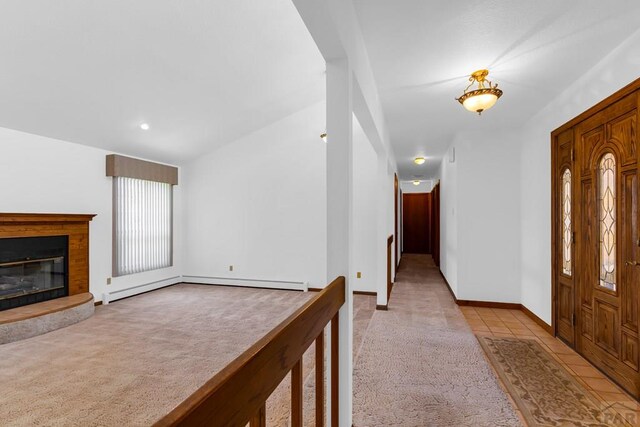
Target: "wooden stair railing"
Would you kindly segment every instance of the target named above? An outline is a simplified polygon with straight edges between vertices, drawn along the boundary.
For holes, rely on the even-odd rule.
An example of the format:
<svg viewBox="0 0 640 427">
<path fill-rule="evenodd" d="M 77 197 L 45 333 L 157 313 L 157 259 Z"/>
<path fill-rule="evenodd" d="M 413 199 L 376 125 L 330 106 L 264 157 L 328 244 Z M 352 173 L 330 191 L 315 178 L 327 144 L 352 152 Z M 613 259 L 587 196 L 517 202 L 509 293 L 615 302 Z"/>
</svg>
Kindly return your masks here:
<svg viewBox="0 0 640 427">
<path fill-rule="evenodd" d="M 339 277 L 330 284 L 299 309 L 214 376 L 195 392 L 154 425 L 158 427 L 173 426 L 233 426 L 244 427 L 249 423 L 251 427 L 264 427 L 266 423 L 266 412 L 265 405 L 268 398 L 290 371 L 292 379 L 291 426 L 302 427 L 303 413 L 302 357 L 315 339 L 316 345 L 315 357 L 316 367 L 316 426 L 324 426 L 325 414 L 324 351 L 324 329 L 331 320 L 331 367 L 330 378 L 331 426 L 338 426 L 338 381 L 339 364 L 338 359 L 338 311 L 345 301 L 345 277 Z"/>
</svg>

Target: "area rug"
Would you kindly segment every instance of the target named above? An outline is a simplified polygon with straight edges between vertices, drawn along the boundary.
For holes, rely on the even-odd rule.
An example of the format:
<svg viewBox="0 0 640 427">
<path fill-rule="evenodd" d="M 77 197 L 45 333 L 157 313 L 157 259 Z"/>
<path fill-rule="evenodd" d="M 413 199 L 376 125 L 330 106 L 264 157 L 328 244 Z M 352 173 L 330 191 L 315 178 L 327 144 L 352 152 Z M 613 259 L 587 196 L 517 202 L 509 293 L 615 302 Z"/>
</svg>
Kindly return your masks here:
<svg viewBox="0 0 640 427">
<path fill-rule="evenodd" d="M 534 340 L 511 338 L 503 338 L 479 336 L 479 340 L 493 366 L 519 408 L 529 426 L 622 426 L 629 425 L 613 408 L 600 402 L 580 384 Z"/>
</svg>

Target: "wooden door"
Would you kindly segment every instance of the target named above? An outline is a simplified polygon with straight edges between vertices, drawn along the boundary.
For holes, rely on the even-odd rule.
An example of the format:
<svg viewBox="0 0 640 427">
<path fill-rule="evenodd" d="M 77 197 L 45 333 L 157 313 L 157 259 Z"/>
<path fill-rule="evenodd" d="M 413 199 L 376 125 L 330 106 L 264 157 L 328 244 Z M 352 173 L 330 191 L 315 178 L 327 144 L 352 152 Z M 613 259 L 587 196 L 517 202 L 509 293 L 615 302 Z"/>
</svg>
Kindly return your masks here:
<svg viewBox="0 0 640 427">
<path fill-rule="evenodd" d="M 411 253 L 430 253 L 430 238 L 431 210 L 430 206 L 431 198 L 431 193 L 417 193 L 415 194 L 403 194 L 403 242 L 404 252 Z"/>
<path fill-rule="evenodd" d="M 393 235 L 388 237 L 387 246 L 387 307 L 389 304 L 389 300 L 393 285 L 392 274 L 392 245 L 394 241 Z"/>
<path fill-rule="evenodd" d="M 430 232 L 431 236 L 431 251 L 435 265 L 439 267 L 440 265 L 440 183 L 437 183 L 432 190 L 431 203 L 432 207 L 431 211 L 431 228 Z"/>
<path fill-rule="evenodd" d="M 394 248 L 396 267 L 399 265 L 400 259 L 398 251 L 398 240 L 399 242 L 398 233 L 398 215 L 399 193 L 399 183 L 398 179 L 397 174 L 394 174 L 394 234 Z"/>
<path fill-rule="evenodd" d="M 640 396 L 638 317 L 638 288 L 640 284 L 640 237 L 638 233 L 639 209 L 637 129 L 638 115 L 638 99 L 636 93 L 632 93 L 580 123 L 574 129 L 576 159 L 574 170 L 577 176 L 575 211 L 576 232 L 575 273 L 577 287 L 575 347 L 585 357 L 636 396 Z M 562 281 L 558 281 L 558 292 L 561 293 Z M 561 322 L 558 318 L 558 333 Z"/>
<path fill-rule="evenodd" d="M 556 160 L 554 186 L 554 202 L 556 211 L 554 236 L 559 248 L 556 252 L 557 262 L 555 271 L 557 287 L 557 291 L 555 308 L 556 312 L 556 323 L 557 335 L 572 347 L 575 340 L 575 294 L 574 278 L 576 274 L 574 266 L 574 245 L 575 241 L 573 213 L 575 210 L 574 206 L 575 182 L 573 169 L 574 159 L 574 129 L 568 129 L 556 137 Z"/>
</svg>

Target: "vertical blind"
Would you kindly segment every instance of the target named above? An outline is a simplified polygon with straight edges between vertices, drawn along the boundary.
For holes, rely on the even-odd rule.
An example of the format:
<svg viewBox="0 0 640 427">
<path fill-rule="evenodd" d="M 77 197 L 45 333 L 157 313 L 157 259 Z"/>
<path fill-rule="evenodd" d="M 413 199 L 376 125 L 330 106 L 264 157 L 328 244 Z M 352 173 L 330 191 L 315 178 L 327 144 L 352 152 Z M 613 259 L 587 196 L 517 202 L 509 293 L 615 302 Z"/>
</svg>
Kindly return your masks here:
<svg viewBox="0 0 640 427">
<path fill-rule="evenodd" d="M 125 177 L 114 177 L 113 185 L 114 191 L 115 247 L 115 256 L 114 275 L 119 276 L 172 266 L 172 184 Z"/>
</svg>

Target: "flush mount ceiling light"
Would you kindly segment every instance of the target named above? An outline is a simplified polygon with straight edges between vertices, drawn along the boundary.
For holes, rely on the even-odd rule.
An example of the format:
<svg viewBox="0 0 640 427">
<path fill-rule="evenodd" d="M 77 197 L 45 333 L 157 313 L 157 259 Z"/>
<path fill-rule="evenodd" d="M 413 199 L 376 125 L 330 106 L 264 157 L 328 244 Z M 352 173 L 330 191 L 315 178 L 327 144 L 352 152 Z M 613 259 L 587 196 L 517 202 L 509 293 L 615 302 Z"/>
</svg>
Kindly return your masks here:
<svg viewBox="0 0 640 427">
<path fill-rule="evenodd" d="M 426 159 L 423 157 L 417 157 L 414 159 L 414 163 L 418 165 L 421 165 L 425 163 Z"/>
<path fill-rule="evenodd" d="M 327 133 L 322 133 L 320 136 L 320 137 L 326 144 L 327 140 Z"/>
<path fill-rule="evenodd" d="M 418 180 L 414 180 L 413 183 L 413 185 L 417 186 L 421 184 L 419 183 L 422 181 Z"/>
<path fill-rule="evenodd" d="M 139 125 L 142 130 L 149 130 L 150 128 L 149 124 L 147 123 L 143 123 Z"/>
<path fill-rule="evenodd" d="M 492 107 L 501 96 L 503 92 L 497 88 L 498 84 L 493 84 L 485 78 L 490 74 L 488 70 L 483 69 L 473 72 L 469 78 L 470 84 L 464 91 L 463 95 L 455 99 L 459 102 L 469 111 L 476 112 L 480 115 L 484 111 Z M 478 87 L 473 90 L 468 90 L 477 82 Z"/>
</svg>

